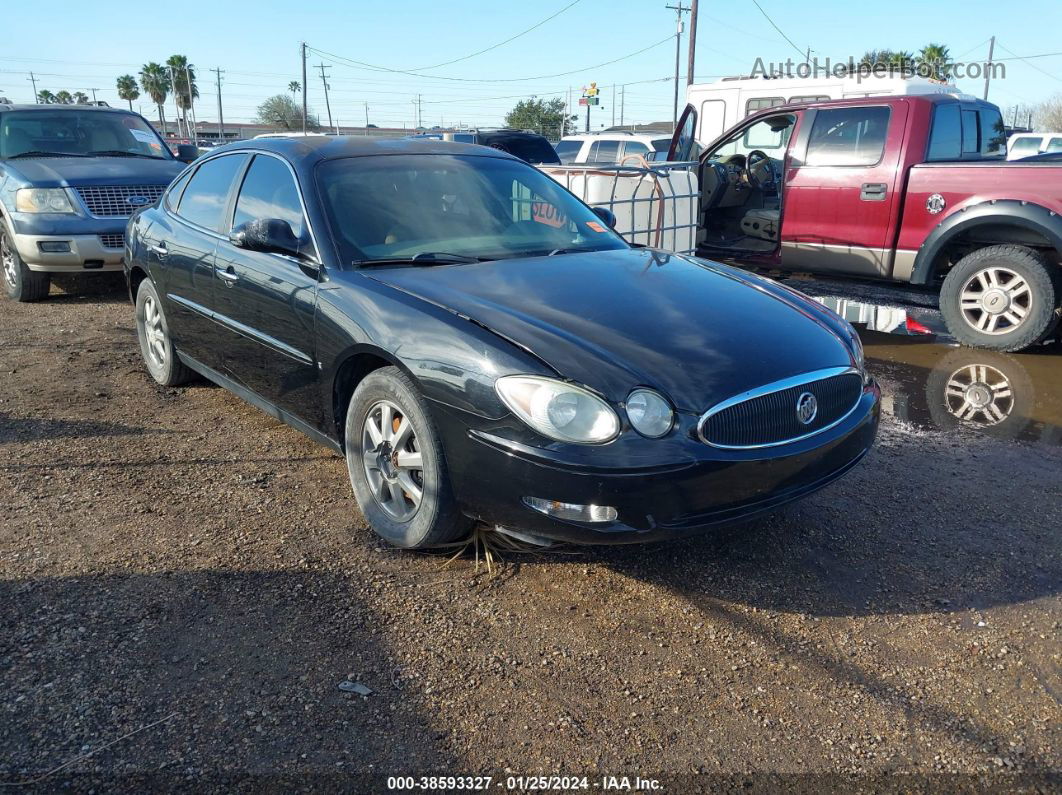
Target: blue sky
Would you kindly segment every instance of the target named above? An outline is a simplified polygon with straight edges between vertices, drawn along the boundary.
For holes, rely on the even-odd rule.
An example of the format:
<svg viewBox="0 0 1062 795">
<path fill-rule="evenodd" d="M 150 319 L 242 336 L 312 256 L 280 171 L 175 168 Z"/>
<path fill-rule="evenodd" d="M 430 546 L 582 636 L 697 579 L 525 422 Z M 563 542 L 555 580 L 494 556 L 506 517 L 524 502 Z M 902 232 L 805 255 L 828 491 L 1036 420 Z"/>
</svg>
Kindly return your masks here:
<svg viewBox="0 0 1062 795">
<path fill-rule="evenodd" d="M 137 72 L 142 63 L 182 52 L 199 68 L 200 101 L 198 119 L 216 119 L 212 67 L 225 69 L 222 87 L 227 121 L 250 121 L 260 100 L 284 90 L 289 80 L 300 79 L 299 41 L 334 55 L 392 69 L 413 70 L 458 58 L 511 37 L 569 5 L 573 0 L 541 0 L 537 3 L 459 0 L 330 3 L 224 0 L 209 3 L 167 4 L 121 1 L 24 3 L 7 0 L 3 14 L 6 43 L 0 53 L 0 94 L 20 103 L 33 100 L 27 71 L 38 74 L 38 88 L 75 90 L 96 87 L 98 97 L 116 105 L 115 76 Z M 674 33 L 675 13 L 664 8 L 671 0 L 578 0 L 573 6 L 530 33 L 482 55 L 425 72 L 423 77 L 360 68 L 337 58 L 312 54 L 310 64 L 331 63 L 332 109 L 342 124 L 364 124 L 366 102 L 370 121 L 381 126 L 413 125 L 415 95 L 421 94 L 424 124 L 499 124 L 506 110 L 524 96 L 563 96 L 594 80 L 602 87 L 602 109 L 595 113 L 594 126 L 620 120 L 619 100 L 613 106 L 611 84 L 625 84 L 624 120 L 629 123 L 671 119 L 674 38 L 652 47 Z M 1057 32 L 1062 21 L 1061 0 L 1026 0 L 1013 10 L 995 0 L 967 0 L 960 4 L 915 2 L 853 3 L 848 0 L 760 0 L 760 4 L 795 46 L 835 60 L 883 47 L 916 50 L 929 41 L 945 43 L 960 60 L 985 60 L 990 36 L 997 35 L 997 59 L 1062 51 Z M 782 61 L 798 54 L 748 0 L 723 3 L 702 2 L 696 70 L 698 81 L 749 72 L 755 60 Z M 1005 109 L 1017 103 L 1034 104 L 1062 91 L 1062 56 L 1006 61 L 1007 78 L 993 83 L 990 99 Z M 323 118 L 325 110 L 320 74 L 310 67 L 310 104 Z M 644 53 L 608 66 L 591 67 L 649 47 Z M 981 81 L 967 81 L 960 88 L 981 95 Z M 149 117 L 155 114 L 149 99 L 136 102 Z M 569 75 L 529 80 L 513 80 L 575 71 Z"/>
</svg>

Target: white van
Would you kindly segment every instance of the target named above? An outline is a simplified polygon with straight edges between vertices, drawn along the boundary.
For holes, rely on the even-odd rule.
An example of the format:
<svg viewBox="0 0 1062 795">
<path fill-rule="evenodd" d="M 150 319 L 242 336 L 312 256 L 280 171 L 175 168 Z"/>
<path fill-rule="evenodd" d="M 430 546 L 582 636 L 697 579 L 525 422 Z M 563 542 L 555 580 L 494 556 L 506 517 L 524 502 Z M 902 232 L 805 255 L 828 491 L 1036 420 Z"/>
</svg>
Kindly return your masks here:
<svg viewBox="0 0 1062 795">
<path fill-rule="evenodd" d="M 1007 160 L 1015 160 L 1040 154 L 1062 152 L 1062 133 L 1037 132 L 1018 133 L 1011 136 L 1007 143 Z"/>
<path fill-rule="evenodd" d="M 899 76 L 847 75 L 842 77 L 820 76 L 803 78 L 793 77 L 770 78 L 766 77 L 728 77 L 712 83 L 690 84 L 687 89 L 687 103 L 693 106 L 698 114 L 698 125 L 695 135 L 696 141 L 703 146 L 709 144 L 725 131 L 749 115 L 763 109 L 795 102 L 812 102 L 882 95 L 898 95 L 958 93 L 956 86 L 939 81 L 915 76 Z"/>
<path fill-rule="evenodd" d="M 636 133 L 627 131 L 607 131 L 564 136 L 554 147 L 562 163 L 567 164 L 596 163 L 619 163 L 625 158 L 634 155 L 639 155 L 647 160 L 664 159 L 671 141 L 671 134 Z"/>
</svg>

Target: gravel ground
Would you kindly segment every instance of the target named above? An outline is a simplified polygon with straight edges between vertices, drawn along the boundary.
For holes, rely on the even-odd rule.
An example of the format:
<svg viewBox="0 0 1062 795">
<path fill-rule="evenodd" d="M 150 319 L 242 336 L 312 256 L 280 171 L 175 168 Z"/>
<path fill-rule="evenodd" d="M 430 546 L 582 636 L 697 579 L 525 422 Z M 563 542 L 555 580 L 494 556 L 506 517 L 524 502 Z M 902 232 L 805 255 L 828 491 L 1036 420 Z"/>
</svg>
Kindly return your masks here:
<svg viewBox="0 0 1062 795">
<path fill-rule="evenodd" d="M 784 775 L 814 787 L 1051 789 L 1062 786 L 1060 641 L 1062 617 L 1062 447 L 929 431 L 886 417 L 877 448 L 858 469 L 827 490 L 726 537 L 643 547 L 570 549 L 512 557 L 490 576 L 470 560 L 394 551 L 374 539 L 355 505 L 341 459 L 213 385 L 159 389 L 140 367 L 131 308 L 117 283 L 109 279 L 88 295 L 61 295 L 42 305 L 0 304 L 0 782 L 36 782 L 37 788 L 294 786 L 383 792 L 388 774 L 588 775 L 591 790 L 605 775 L 655 777 L 672 793 L 734 787 L 769 790 Z M 370 695 L 341 692 L 343 681 L 364 684 Z"/>
</svg>

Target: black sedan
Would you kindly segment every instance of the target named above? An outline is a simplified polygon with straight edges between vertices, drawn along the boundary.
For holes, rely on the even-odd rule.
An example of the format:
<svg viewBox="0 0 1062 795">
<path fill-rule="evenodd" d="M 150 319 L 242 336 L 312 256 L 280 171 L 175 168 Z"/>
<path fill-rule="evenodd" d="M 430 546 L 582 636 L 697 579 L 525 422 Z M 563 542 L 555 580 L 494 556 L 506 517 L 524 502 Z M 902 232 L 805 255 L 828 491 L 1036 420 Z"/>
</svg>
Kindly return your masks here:
<svg viewBox="0 0 1062 795">
<path fill-rule="evenodd" d="M 848 472 L 873 445 L 881 393 L 864 371 L 861 346 L 851 327 L 837 315 L 785 287 L 720 264 L 631 246 L 609 228 L 611 213 L 590 209 L 536 168 L 497 150 L 464 144 L 323 137 L 253 141 L 220 148 L 187 168 L 156 205 L 133 216 L 127 231 L 126 267 L 143 358 L 156 382 L 173 386 L 199 373 L 345 456 L 355 497 L 376 533 L 400 547 L 434 546 L 461 538 L 477 520 L 541 538 L 590 543 L 637 542 L 685 534 L 740 520 L 808 494 Z"/>
</svg>

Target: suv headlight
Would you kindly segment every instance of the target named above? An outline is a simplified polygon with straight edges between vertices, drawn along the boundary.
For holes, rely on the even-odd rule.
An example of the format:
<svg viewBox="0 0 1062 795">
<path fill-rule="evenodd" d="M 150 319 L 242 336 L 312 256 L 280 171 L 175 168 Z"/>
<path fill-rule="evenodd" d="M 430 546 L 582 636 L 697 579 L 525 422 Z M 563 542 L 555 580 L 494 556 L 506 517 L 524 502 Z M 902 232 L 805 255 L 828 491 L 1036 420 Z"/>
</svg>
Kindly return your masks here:
<svg viewBox="0 0 1062 795">
<path fill-rule="evenodd" d="M 668 401 L 653 390 L 641 388 L 632 391 L 626 400 L 626 407 L 627 415 L 632 427 L 641 435 L 651 438 L 659 438 L 665 435 L 671 430 L 674 420 L 674 413 Z"/>
<path fill-rule="evenodd" d="M 525 375 L 512 375 L 498 378 L 494 385 L 500 398 L 513 413 L 539 433 L 558 441 L 592 444 L 601 444 L 612 440 L 619 432 L 619 420 L 614 410 L 604 401 L 586 389 L 569 383 L 545 377 Z"/>
<path fill-rule="evenodd" d="M 36 213 L 75 213 L 75 210 L 64 188 L 23 188 L 16 191 L 15 209 L 19 212 Z"/>
</svg>

